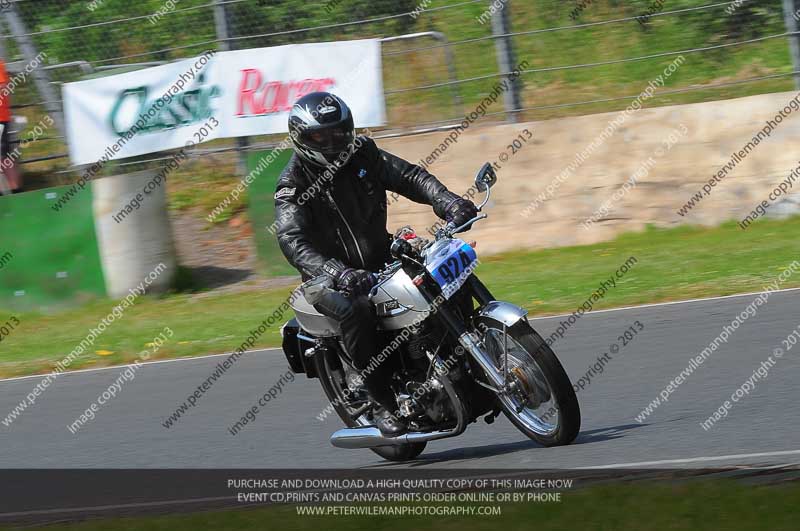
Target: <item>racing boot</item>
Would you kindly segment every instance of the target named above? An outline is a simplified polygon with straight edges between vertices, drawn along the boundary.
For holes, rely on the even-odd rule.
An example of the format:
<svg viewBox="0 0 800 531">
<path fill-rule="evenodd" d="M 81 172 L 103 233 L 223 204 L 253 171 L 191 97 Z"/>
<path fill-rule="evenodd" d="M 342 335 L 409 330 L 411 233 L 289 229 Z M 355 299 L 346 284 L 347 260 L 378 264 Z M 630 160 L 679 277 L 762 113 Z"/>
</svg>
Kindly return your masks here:
<svg viewBox="0 0 800 531">
<path fill-rule="evenodd" d="M 376 409 L 374 415 L 375 424 L 384 436 L 393 437 L 406 433 L 408 429 L 406 422 L 398 416 L 398 408 L 395 396 L 391 389 L 385 385 L 368 385 L 372 382 L 367 382 L 369 391 L 373 398 L 380 406 Z"/>
<path fill-rule="evenodd" d="M 391 411 L 383 407 L 381 407 L 374 417 L 376 425 L 383 435 L 387 437 L 395 437 L 404 434 L 408 431 L 408 427 L 405 421 L 391 413 Z"/>
</svg>

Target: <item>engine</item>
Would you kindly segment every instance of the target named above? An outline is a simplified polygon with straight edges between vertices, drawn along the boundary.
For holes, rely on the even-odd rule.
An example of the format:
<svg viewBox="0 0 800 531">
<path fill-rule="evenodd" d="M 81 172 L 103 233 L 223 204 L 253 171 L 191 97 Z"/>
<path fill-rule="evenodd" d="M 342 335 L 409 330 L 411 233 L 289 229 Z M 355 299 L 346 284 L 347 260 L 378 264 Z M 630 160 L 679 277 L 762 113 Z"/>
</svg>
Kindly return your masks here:
<svg viewBox="0 0 800 531">
<path fill-rule="evenodd" d="M 426 321 L 408 329 L 412 333 L 404 345 L 402 381 L 398 382 L 401 390 L 398 396 L 398 405 L 402 414 L 408 418 L 420 420 L 424 423 L 431 422 L 438 424 L 450 418 L 453 414 L 450 401 L 439 376 L 446 373 L 455 363 L 453 357 L 449 355 L 449 348 L 442 334 Z M 442 358 L 449 356 L 450 361 L 435 367 L 430 366 L 436 355 Z"/>
</svg>

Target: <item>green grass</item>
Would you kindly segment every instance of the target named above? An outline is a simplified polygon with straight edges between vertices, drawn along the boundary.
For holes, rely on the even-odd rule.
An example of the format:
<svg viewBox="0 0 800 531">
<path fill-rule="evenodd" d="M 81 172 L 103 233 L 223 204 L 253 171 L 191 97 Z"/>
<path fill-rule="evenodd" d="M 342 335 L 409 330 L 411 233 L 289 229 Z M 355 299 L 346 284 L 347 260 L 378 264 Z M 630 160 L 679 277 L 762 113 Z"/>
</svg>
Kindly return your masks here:
<svg viewBox="0 0 800 531">
<path fill-rule="evenodd" d="M 760 290 L 796 259 L 800 259 L 800 216 L 782 221 L 762 220 L 743 232 L 732 223 L 714 228 L 649 229 L 643 232 L 626 234 L 612 241 L 594 245 L 532 251 L 521 251 L 486 257 L 477 272 L 498 299 L 510 301 L 530 309 L 533 316 L 573 311 L 580 305 L 632 255 L 638 261 L 594 308 L 604 308 L 643 303 L 739 293 Z M 273 312 L 287 298 L 289 287 L 232 294 L 196 293 L 142 298 L 102 335 L 91 349 L 72 364 L 72 368 L 123 363 L 132 360 L 168 325 L 175 335 L 157 354 L 157 358 L 176 357 L 228 352 L 238 347 L 258 324 Z M 0 376 L 45 372 L 66 356 L 116 304 L 108 300 L 98 300 L 88 305 L 54 315 L 27 313 L 16 315 L 21 324 L 3 342 L 0 357 Z M 278 324 L 271 327 L 256 343 L 257 347 L 279 346 Z M 782 287 L 800 287 L 800 274 L 785 281 Z M 13 315 L 0 310 L 0 324 Z"/>
<path fill-rule="evenodd" d="M 118 364 L 134 360 L 165 327 L 169 327 L 175 335 L 155 354 L 154 358 L 169 358 L 231 351 L 238 347 L 256 327 L 285 300 L 289 293 L 287 289 L 223 295 L 182 294 L 159 297 L 142 297 L 105 331 L 95 342 L 91 349 L 70 365 L 71 369 Z M 100 320 L 109 314 L 116 303 L 109 300 L 99 300 L 87 305 L 54 315 L 17 314 L 20 324 L 3 342 L 3 351 L 0 357 L 0 376 L 16 375 L 48 371 L 76 347 L 92 328 L 96 328 Z M 269 329 L 257 344 L 261 346 L 278 344 L 280 322 Z M 0 322 L 4 322 L 11 314 L 0 312 Z"/>
<path fill-rule="evenodd" d="M 711 9 L 653 18 L 643 27 L 635 21 L 515 36 L 513 44 L 518 61 L 528 60 L 530 69 L 587 64 L 739 42 L 785 32 L 780 2 L 776 0 L 768 0 L 756 8 L 749 20 L 726 15 L 724 5 Z M 522 102 L 524 107 L 559 104 L 639 94 L 676 56 L 668 56 L 593 67 L 529 73 L 522 76 L 525 87 Z M 686 61 L 659 90 L 701 86 L 774 74 L 792 72 L 786 39 L 772 39 L 743 45 L 685 54 Z M 646 11 L 653 1 L 641 0 L 622 2 L 597 0 L 586 8 L 577 20 L 570 19 L 569 14 L 575 3 L 533 0 L 512 3 L 512 31 L 521 32 L 636 16 Z M 430 46 L 423 41 L 402 42 L 385 44 L 384 74 L 387 90 L 440 83 L 446 80 L 445 58 L 441 48 L 399 55 L 389 55 L 400 50 Z M 459 112 L 453 105 L 449 86 L 417 92 L 390 94 L 387 100 L 390 123 L 413 122 L 421 109 L 427 120 L 450 118 Z M 475 19 L 487 8 L 482 2 L 420 17 L 436 29 L 445 32 L 452 42 L 485 37 L 491 34 L 489 24 L 480 25 Z M 654 106 L 717 100 L 770 92 L 792 90 L 793 84 L 789 76 L 719 89 L 700 90 L 651 100 L 645 106 Z M 495 74 L 498 70 L 492 41 L 478 41 L 452 46 L 459 78 L 464 79 Z M 535 120 L 625 109 L 629 102 L 621 101 L 582 106 L 529 111 L 524 119 Z M 498 80 L 494 78 L 459 84 L 458 90 L 465 103 L 462 112 L 471 110 Z M 665 11 L 711 4 L 701 0 L 673 0 L 664 6 Z M 499 102 L 490 112 L 502 111 L 502 106 Z"/>
<path fill-rule="evenodd" d="M 204 156 L 197 160 L 191 160 L 183 164 L 176 174 L 176 178 L 170 179 L 168 186 L 168 194 L 169 208 L 174 211 L 197 210 L 203 218 L 228 197 L 231 191 L 239 181 L 236 177 L 236 153 L 226 153 L 216 155 Z M 227 222 L 236 214 L 245 210 L 247 203 L 244 197 L 213 219 L 213 224 L 217 224 Z"/>
<path fill-rule="evenodd" d="M 562 493 L 562 502 L 503 504 L 501 516 L 450 516 L 444 517 L 406 516 L 356 517 L 334 516 L 298 516 L 295 508 L 285 506 L 233 511 L 210 512 L 193 514 L 101 520 L 49 526 L 41 528 L 67 531 L 124 530 L 176 531 L 210 529 L 217 531 L 278 530 L 285 531 L 310 531 L 320 529 L 358 531 L 383 530 L 387 531 L 426 530 L 444 531 L 545 530 L 672 531 L 725 530 L 758 530 L 783 531 L 796 530 L 800 515 L 800 485 L 750 487 L 727 480 L 669 484 L 635 483 L 605 485 Z"/>
<path fill-rule="evenodd" d="M 639 233 L 627 233 L 614 240 L 593 245 L 550 249 L 533 252 L 521 251 L 487 258 L 478 273 L 499 299 L 508 300 L 527 307 L 537 314 L 571 311 L 594 291 L 603 279 L 608 279 L 628 257 L 634 256 L 638 261 L 605 297 L 598 307 L 606 307 L 756 291 L 774 280 L 779 273 L 800 256 L 800 243 L 796 236 L 800 223 L 800 216 L 784 221 L 765 221 L 743 232 L 732 221 L 714 229 L 686 226 L 669 230 L 651 228 Z M 800 274 L 784 283 L 783 287 L 800 286 Z"/>
</svg>

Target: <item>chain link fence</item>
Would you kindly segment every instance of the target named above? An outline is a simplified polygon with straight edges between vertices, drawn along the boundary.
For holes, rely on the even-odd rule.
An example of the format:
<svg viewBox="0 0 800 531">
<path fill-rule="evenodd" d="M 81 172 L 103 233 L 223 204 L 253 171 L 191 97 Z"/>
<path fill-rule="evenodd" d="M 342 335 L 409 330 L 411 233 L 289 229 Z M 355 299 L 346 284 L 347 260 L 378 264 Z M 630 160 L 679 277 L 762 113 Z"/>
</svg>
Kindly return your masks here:
<svg viewBox="0 0 800 531">
<path fill-rule="evenodd" d="M 241 49 L 297 43 L 381 37 L 388 124 L 378 135 L 403 134 L 446 127 L 462 120 L 516 65 L 525 64 L 517 93 L 487 109 L 481 121 L 532 120 L 623 109 L 678 55 L 687 60 L 657 91 L 647 106 L 697 102 L 791 89 L 797 73 L 786 40 L 796 47 L 797 34 L 793 0 L 764 0 L 720 2 L 681 0 L 590 1 L 524 0 L 221 0 L 8 0 L 2 5 L 0 51 L 13 73 L 23 72 L 33 53 L 43 53 L 42 76 L 28 75 L 11 96 L 17 117 L 16 136 L 20 137 L 46 113 L 61 110 L 60 84 L 80 79 L 159 64 L 197 55 L 208 49 Z M 27 146 L 23 161 L 71 179 L 63 135 L 54 129 Z M 243 143 L 228 139 L 209 143 L 206 154 L 241 149 Z M 249 139 L 250 148 L 269 145 L 272 137 Z"/>
</svg>

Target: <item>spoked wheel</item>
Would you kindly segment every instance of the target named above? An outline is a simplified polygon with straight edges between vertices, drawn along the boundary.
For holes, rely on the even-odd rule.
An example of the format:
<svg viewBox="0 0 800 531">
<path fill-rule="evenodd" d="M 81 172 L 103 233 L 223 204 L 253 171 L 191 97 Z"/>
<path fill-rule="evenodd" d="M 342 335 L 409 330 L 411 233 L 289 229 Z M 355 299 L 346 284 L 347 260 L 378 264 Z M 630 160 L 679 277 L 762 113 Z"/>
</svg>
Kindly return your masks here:
<svg viewBox="0 0 800 531">
<path fill-rule="evenodd" d="M 575 439 L 580 429 L 580 411 L 578 401 L 569 378 L 551 348 L 527 322 L 521 321 L 504 330 L 504 324 L 490 318 L 482 318 L 479 322 L 487 328 L 482 327 L 484 343 L 499 371 L 507 370 L 510 392 L 498 396 L 504 412 L 514 425 L 529 437 L 546 446 L 567 445 Z"/>
<path fill-rule="evenodd" d="M 339 361 L 335 353 L 323 350 L 316 355 L 314 361 L 319 379 L 326 395 L 337 413 L 347 427 L 356 427 L 372 425 L 368 417 L 372 406 L 367 393 L 362 386 L 356 384 L 358 377 L 357 372 L 345 363 Z M 390 461 L 404 461 L 414 459 L 424 451 L 426 443 L 418 443 L 371 448 L 373 452 Z"/>
</svg>

